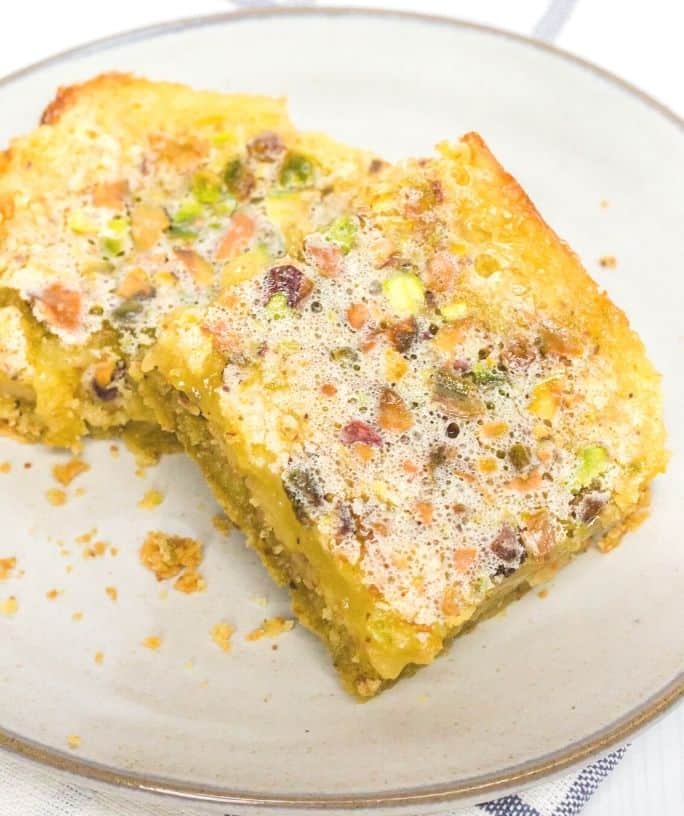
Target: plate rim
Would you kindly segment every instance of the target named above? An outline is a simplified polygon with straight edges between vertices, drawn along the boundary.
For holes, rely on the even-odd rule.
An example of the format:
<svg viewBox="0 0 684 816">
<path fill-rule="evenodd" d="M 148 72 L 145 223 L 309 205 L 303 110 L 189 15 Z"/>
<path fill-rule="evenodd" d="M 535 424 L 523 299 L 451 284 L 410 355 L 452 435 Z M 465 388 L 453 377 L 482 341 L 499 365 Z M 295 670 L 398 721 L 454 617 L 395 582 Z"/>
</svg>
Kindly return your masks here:
<svg viewBox="0 0 684 816">
<path fill-rule="evenodd" d="M 525 787 L 562 772 L 591 758 L 608 752 L 662 716 L 678 702 L 684 700 L 684 670 L 660 690 L 625 715 L 604 728 L 557 751 L 495 771 L 454 782 L 393 790 L 346 795 L 332 794 L 272 794 L 243 791 L 130 771 L 77 757 L 27 738 L 0 726 L 0 749 L 40 764 L 93 782 L 145 793 L 163 795 L 180 800 L 228 805 L 330 810 L 367 809 L 447 803 L 476 797 L 493 798 L 505 791 Z M 502 38 L 539 50 L 589 72 L 648 107 L 684 133 L 684 118 L 642 89 L 601 66 L 547 42 L 494 26 L 446 16 L 413 11 L 343 6 L 323 7 L 296 6 L 241 9 L 174 19 L 132 29 L 92 40 L 49 56 L 0 78 L 0 90 L 25 77 L 40 73 L 43 69 L 124 44 L 156 38 L 184 30 L 270 17 L 380 17 L 455 28 Z"/>
</svg>

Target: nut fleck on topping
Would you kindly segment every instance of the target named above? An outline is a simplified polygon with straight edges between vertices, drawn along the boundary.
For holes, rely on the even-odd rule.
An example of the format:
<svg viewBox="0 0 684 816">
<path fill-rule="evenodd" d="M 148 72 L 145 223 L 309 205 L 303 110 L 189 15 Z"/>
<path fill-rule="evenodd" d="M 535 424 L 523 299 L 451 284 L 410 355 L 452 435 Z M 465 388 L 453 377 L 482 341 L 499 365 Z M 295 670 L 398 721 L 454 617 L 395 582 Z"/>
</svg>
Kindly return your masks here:
<svg viewBox="0 0 684 816">
<path fill-rule="evenodd" d="M 267 274 L 265 286 L 265 300 L 267 304 L 276 294 L 283 294 L 287 305 L 291 308 L 296 307 L 312 289 L 312 282 L 304 276 L 301 270 L 290 264 L 272 267 Z"/>
<path fill-rule="evenodd" d="M 358 420 L 355 420 L 345 425 L 340 434 L 341 441 L 346 445 L 350 445 L 358 442 L 377 447 L 382 447 L 383 441 L 379 433 L 366 423 Z"/>
</svg>

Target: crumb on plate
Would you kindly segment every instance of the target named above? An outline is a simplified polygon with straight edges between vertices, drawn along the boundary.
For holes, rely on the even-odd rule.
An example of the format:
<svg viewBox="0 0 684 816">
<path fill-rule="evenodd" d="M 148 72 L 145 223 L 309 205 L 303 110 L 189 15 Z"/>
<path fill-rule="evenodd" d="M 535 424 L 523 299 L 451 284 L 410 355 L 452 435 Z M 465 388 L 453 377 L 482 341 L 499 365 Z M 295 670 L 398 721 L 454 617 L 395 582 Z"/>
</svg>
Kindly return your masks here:
<svg viewBox="0 0 684 816">
<path fill-rule="evenodd" d="M 195 539 L 173 535 L 160 531 L 151 531 L 145 539 L 139 553 L 141 563 L 156 576 L 157 580 L 161 581 L 176 578 L 174 588 L 187 594 L 203 590 L 207 586 L 204 580 L 197 570 L 202 560 L 203 551 L 201 543 Z"/>
<path fill-rule="evenodd" d="M 56 589 L 52 589 L 46 592 L 46 598 L 49 600 L 53 600 L 57 599 L 57 597 L 63 593 L 63 590 Z"/>
<path fill-rule="evenodd" d="M 599 258 L 599 263 L 602 268 L 613 269 L 617 267 L 617 260 L 615 256 L 611 255 L 606 255 Z"/>
<path fill-rule="evenodd" d="M 549 592 L 548 588 L 543 588 L 545 589 L 540 590 L 537 594 L 539 598 L 544 599 L 548 596 Z"/>
<path fill-rule="evenodd" d="M 278 636 L 293 629 L 295 621 L 292 619 L 287 619 L 280 617 L 266 618 L 261 625 L 247 634 L 244 638 L 249 641 L 254 641 L 259 640 L 265 637 L 273 638 Z"/>
<path fill-rule="evenodd" d="M 82 552 L 82 557 L 85 559 L 90 559 L 104 556 L 108 547 L 108 542 L 102 540 L 98 540 L 90 547 L 85 547 Z"/>
<path fill-rule="evenodd" d="M 72 613 L 71 619 L 76 622 L 81 621 L 83 618 L 83 613 L 80 611 L 76 611 Z"/>
<path fill-rule="evenodd" d="M 75 734 L 67 736 L 67 744 L 69 748 L 73 750 L 78 749 L 81 745 L 82 740 L 80 736 Z"/>
<path fill-rule="evenodd" d="M 64 463 L 54 465 L 52 469 L 52 473 L 55 480 L 64 487 L 68 486 L 77 476 L 90 470 L 90 465 L 79 458 L 75 457 Z"/>
<path fill-rule="evenodd" d="M 10 577 L 12 572 L 16 566 L 16 557 L 8 557 L 6 558 L 0 558 L 0 580 L 4 580 Z"/>
<path fill-rule="evenodd" d="M 11 464 L 9 461 L 5 461 L 1 463 L 0 464 L 0 474 L 8 474 L 11 470 Z"/>
<path fill-rule="evenodd" d="M 213 626 L 210 633 L 212 639 L 222 651 L 227 652 L 230 650 L 231 644 L 231 638 L 235 631 L 235 628 L 227 622 L 219 622 Z"/>
<path fill-rule="evenodd" d="M 155 651 L 159 649 L 162 645 L 162 641 L 161 637 L 157 636 L 149 636 L 143 639 L 142 644 L 145 648 Z"/>
<path fill-rule="evenodd" d="M 118 598 L 118 590 L 113 586 L 108 586 L 105 588 L 105 592 L 110 599 L 115 602 Z"/>
<path fill-rule="evenodd" d="M 231 532 L 233 525 L 224 513 L 217 513 L 212 518 L 212 524 L 215 529 L 222 534 L 227 535 Z"/>
<path fill-rule="evenodd" d="M 46 491 L 46 496 L 47 500 L 51 505 L 56 506 L 60 506 L 64 505 L 67 501 L 67 494 L 62 489 L 56 488 L 51 488 Z"/>
<path fill-rule="evenodd" d="M 206 583 L 202 576 L 194 569 L 187 569 L 177 578 L 174 584 L 174 588 L 178 591 L 187 594 L 191 594 L 206 590 Z"/>
<path fill-rule="evenodd" d="M 149 489 L 138 502 L 137 504 L 141 509 L 150 510 L 160 505 L 164 499 L 164 495 L 159 491 L 155 489 Z"/>
<path fill-rule="evenodd" d="M 261 608 L 265 608 L 268 604 L 268 598 L 265 596 L 255 594 L 250 597 L 250 601 Z"/>
<path fill-rule="evenodd" d="M 6 616 L 10 616 L 15 615 L 18 610 L 18 602 L 16 596 L 10 595 L 12 596 L 7 597 L 4 601 L 0 602 L 0 613 Z"/>
<path fill-rule="evenodd" d="M 94 662 L 99 665 L 102 665 L 104 661 L 104 653 L 100 651 L 97 651 L 94 656 Z"/>
<path fill-rule="evenodd" d="M 120 451 L 119 446 L 115 444 L 111 444 L 109 447 L 109 451 L 112 458 L 118 458 Z"/>
</svg>

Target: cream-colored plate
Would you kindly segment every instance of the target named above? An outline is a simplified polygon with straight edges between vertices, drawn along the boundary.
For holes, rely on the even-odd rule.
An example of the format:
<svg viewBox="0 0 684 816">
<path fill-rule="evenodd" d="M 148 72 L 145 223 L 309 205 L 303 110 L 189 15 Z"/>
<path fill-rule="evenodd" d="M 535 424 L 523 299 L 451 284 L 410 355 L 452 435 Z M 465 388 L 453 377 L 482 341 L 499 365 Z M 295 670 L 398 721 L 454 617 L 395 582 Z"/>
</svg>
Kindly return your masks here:
<svg viewBox="0 0 684 816">
<path fill-rule="evenodd" d="M 438 139 L 477 129 L 639 329 L 664 379 L 672 456 L 668 474 L 656 481 L 652 517 L 611 555 L 587 554 L 558 577 L 544 601 L 534 593 L 456 644 L 448 655 L 367 705 L 357 705 L 341 691 L 322 646 L 301 627 L 277 640 L 247 643 L 243 635 L 265 616 L 287 612 L 286 594 L 274 588 L 237 533 L 225 542 L 211 525 L 213 502 L 191 462 L 175 455 L 140 479 L 128 454 L 112 459 L 106 442 L 86 446 L 92 471 L 72 484 L 65 507 L 47 504 L 51 465 L 65 456 L 2 440 L 0 459 L 13 462 L 12 473 L 0 476 L 1 556 L 17 555 L 21 574 L 0 585 L 0 598 L 17 595 L 18 614 L 0 618 L 0 744 L 45 762 L 115 784 L 216 799 L 236 813 L 244 802 L 269 807 L 409 806 L 414 813 L 455 798 L 480 800 L 557 771 L 613 744 L 671 704 L 684 689 L 684 564 L 681 529 L 684 500 L 684 279 L 681 264 L 683 138 L 676 118 L 598 70 L 520 38 L 462 24 L 397 14 L 290 11 L 210 18 L 160 27 L 95 44 L 21 73 L 0 85 L 0 143 L 31 127 L 57 87 L 113 68 L 213 88 L 289 95 L 295 121 L 393 157 L 429 151 Z M 162 600 L 155 579 L 138 564 L 137 550 L 146 531 L 155 528 L 197 536 L 206 544 L 207 593 L 188 597 L 172 591 Z M 120 552 L 84 561 L 74 538 L 93 527 Z M 233 651 L 224 655 L 209 638 L 211 626 L 224 618 L 237 627 Z M 167 497 L 153 513 L 135 504 L 151 486 Z M 155 653 L 139 644 L 149 634 L 164 638 Z M 600 269 L 602 255 L 616 255 L 617 269 Z M 79 750 L 67 749 L 70 734 L 81 735 Z M 119 589 L 116 604 L 104 592 L 108 585 Z M 269 598 L 266 610 L 254 602 L 255 595 Z M 45 598 L 52 588 L 62 592 L 54 601 Z"/>
</svg>

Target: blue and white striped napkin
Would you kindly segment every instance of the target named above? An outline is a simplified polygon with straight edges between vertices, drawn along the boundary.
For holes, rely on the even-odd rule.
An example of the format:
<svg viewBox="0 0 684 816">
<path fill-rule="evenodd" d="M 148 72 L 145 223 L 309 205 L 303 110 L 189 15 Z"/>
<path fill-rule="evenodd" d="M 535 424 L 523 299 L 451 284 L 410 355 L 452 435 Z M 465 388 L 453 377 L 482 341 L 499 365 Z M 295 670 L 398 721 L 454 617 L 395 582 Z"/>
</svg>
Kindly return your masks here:
<svg viewBox="0 0 684 816">
<path fill-rule="evenodd" d="M 482 816 L 483 812 L 492 816 L 574 816 L 580 813 L 600 784 L 618 763 L 627 750 L 623 747 L 597 760 L 579 771 L 520 793 L 508 796 L 479 805 L 475 808 L 459 811 L 459 816 Z"/>
</svg>

